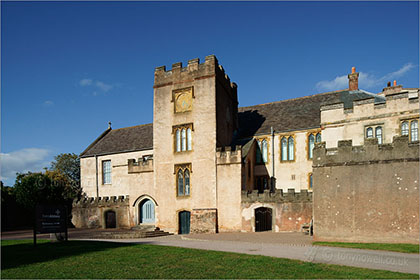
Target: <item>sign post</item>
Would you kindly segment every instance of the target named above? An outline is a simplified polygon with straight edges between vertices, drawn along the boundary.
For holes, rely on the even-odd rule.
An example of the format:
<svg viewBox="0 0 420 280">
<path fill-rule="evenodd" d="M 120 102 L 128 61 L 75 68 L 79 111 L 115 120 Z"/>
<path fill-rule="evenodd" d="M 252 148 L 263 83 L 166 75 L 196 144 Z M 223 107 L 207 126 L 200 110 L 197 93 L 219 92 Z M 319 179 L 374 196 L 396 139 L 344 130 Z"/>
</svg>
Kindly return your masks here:
<svg viewBox="0 0 420 280">
<path fill-rule="evenodd" d="M 67 207 L 62 205 L 37 205 L 35 213 L 36 217 L 34 227 L 34 244 L 36 247 L 36 234 L 47 233 L 60 233 L 64 232 L 66 242 L 68 239 L 67 216 Z"/>
</svg>

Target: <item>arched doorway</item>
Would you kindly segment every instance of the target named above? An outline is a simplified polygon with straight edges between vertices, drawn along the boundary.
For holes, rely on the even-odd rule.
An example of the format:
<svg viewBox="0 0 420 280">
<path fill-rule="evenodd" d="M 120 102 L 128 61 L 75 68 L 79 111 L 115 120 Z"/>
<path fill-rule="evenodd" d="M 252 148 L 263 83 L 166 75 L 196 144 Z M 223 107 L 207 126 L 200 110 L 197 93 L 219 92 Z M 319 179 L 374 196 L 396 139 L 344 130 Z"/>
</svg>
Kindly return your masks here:
<svg viewBox="0 0 420 280">
<path fill-rule="evenodd" d="M 105 212 L 105 227 L 108 228 L 116 228 L 116 215 L 115 211 L 110 210 L 110 211 Z"/>
<path fill-rule="evenodd" d="M 188 211 L 180 211 L 179 214 L 179 234 L 189 234 L 190 232 L 190 212 Z"/>
<path fill-rule="evenodd" d="M 256 209 L 255 210 L 255 230 L 256 232 L 267 231 L 271 231 L 272 229 L 272 208 L 260 207 Z"/>
<path fill-rule="evenodd" d="M 139 223 L 142 224 L 153 224 L 155 221 L 155 206 L 153 202 L 149 199 L 144 199 L 139 205 L 139 218 L 140 216 Z"/>
</svg>

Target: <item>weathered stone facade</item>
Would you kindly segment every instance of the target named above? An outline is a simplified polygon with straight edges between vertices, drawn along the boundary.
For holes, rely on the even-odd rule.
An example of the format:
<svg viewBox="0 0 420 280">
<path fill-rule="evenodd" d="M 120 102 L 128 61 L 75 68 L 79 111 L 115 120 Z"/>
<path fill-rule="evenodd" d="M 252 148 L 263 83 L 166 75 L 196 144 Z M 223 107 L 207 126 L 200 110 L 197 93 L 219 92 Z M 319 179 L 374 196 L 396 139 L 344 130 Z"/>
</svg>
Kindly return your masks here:
<svg viewBox="0 0 420 280">
<path fill-rule="evenodd" d="M 409 142 L 407 136 L 394 137 L 393 144 L 378 145 L 377 139 L 370 139 L 362 146 L 352 146 L 352 140 L 338 142 L 338 148 L 325 149 L 325 143 L 320 144 L 315 148 L 314 173 L 314 185 L 316 189 L 314 193 L 314 239 L 321 241 L 374 242 L 405 243 L 413 243 L 418 244 L 419 240 L 419 142 Z"/>
<path fill-rule="evenodd" d="M 339 140 L 350 139 L 358 145 L 369 142 L 364 136 L 367 128 L 382 126 L 383 132 L 381 140 L 389 144 L 392 138 L 401 134 L 400 123 L 406 120 L 413 124 L 418 118 L 418 89 L 405 89 L 400 86 L 387 87 L 381 94 L 372 94 L 358 89 L 358 73 L 352 73 L 348 89 L 247 107 L 238 107 L 237 85 L 232 82 L 214 55 L 209 55 L 202 64 L 198 59 L 189 60 L 186 67 L 176 62 L 169 71 L 164 66 L 155 68 L 154 79 L 154 107 L 153 124 L 116 129 L 109 128 L 81 154 L 81 185 L 87 196 L 95 198 L 99 197 L 124 196 L 124 204 L 107 205 L 83 201 L 75 204 L 74 219 L 76 225 L 82 227 L 105 227 L 105 214 L 110 210 L 116 211 L 116 226 L 121 227 L 134 227 L 138 225 L 154 226 L 173 233 L 248 231 L 298 231 L 312 220 L 312 186 L 318 192 L 312 166 L 316 160 L 312 152 L 315 142 L 326 141 L 326 147 L 336 147 Z"/>
<path fill-rule="evenodd" d="M 115 227 L 120 228 L 130 228 L 129 206 L 129 197 L 119 196 L 120 197 L 113 196 L 111 197 L 105 197 L 87 198 L 74 202 L 72 208 L 72 223 L 78 228 L 106 228 L 106 213 L 110 211 L 114 212 L 117 218 Z"/>
<path fill-rule="evenodd" d="M 263 193 L 258 193 L 258 191 L 254 191 L 250 193 L 246 191 L 242 191 L 242 200 L 241 204 L 242 218 L 242 230 L 251 232 L 255 231 L 255 209 L 262 207 L 264 207 L 272 209 L 272 231 L 278 232 L 281 231 L 301 231 L 303 225 L 311 223 L 312 215 L 312 192 L 308 192 L 307 190 L 302 190 L 296 194 L 294 189 L 289 189 L 287 193 L 285 193 L 281 190 L 271 194 L 268 190 Z"/>
</svg>

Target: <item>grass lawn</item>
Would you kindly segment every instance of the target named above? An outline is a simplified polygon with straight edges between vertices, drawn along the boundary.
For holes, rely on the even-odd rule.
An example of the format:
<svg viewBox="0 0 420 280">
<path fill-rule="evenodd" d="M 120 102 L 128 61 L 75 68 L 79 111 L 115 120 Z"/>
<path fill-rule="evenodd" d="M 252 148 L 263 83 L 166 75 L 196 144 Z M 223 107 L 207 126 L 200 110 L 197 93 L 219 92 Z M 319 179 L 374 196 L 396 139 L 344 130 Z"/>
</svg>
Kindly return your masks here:
<svg viewBox="0 0 420 280">
<path fill-rule="evenodd" d="M 338 247 L 355 248 L 364 249 L 379 250 L 392 251 L 406 253 L 419 253 L 419 244 L 401 244 L 379 243 L 356 243 L 336 242 L 313 242 L 313 245 L 325 246 Z"/>
<path fill-rule="evenodd" d="M 40 241 L 35 249 L 31 240 L 8 241 L 1 241 L 1 259 L 2 265 L 1 278 L 122 278 L 255 278 L 370 278 L 399 278 L 419 278 L 419 275 L 323 264 L 260 256 L 256 256 L 232 253 L 150 245 L 141 245 L 105 242 L 83 241 L 72 241 L 61 243 L 51 243 L 47 241 Z"/>
</svg>

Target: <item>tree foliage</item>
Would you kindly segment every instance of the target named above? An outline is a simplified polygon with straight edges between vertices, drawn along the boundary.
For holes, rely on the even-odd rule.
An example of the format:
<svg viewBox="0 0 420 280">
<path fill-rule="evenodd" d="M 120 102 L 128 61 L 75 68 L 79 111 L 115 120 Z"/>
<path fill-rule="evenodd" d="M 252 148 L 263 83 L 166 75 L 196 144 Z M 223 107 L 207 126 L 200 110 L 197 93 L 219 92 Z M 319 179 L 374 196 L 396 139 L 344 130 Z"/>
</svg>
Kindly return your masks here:
<svg viewBox="0 0 420 280">
<path fill-rule="evenodd" d="M 68 204 L 74 199 L 75 194 L 71 183 L 66 176 L 57 171 L 47 171 L 44 173 L 41 172 L 35 173 L 30 172 L 17 175 L 15 186 L 16 201 L 21 205 L 29 209 L 33 209 L 37 203 L 56 204 Z"/>
<path fill-rule="evenodd" d="M 73 183 L 78 186 L 80 186 L 80 163 L 79 156 L 73 153 L 63 153 L 54 157 L 54 161 L 51 163 L 51 167 L 50 170 L 55 171 L 57 171 L 67 176 L 69 180 Z"/>
</svg>

